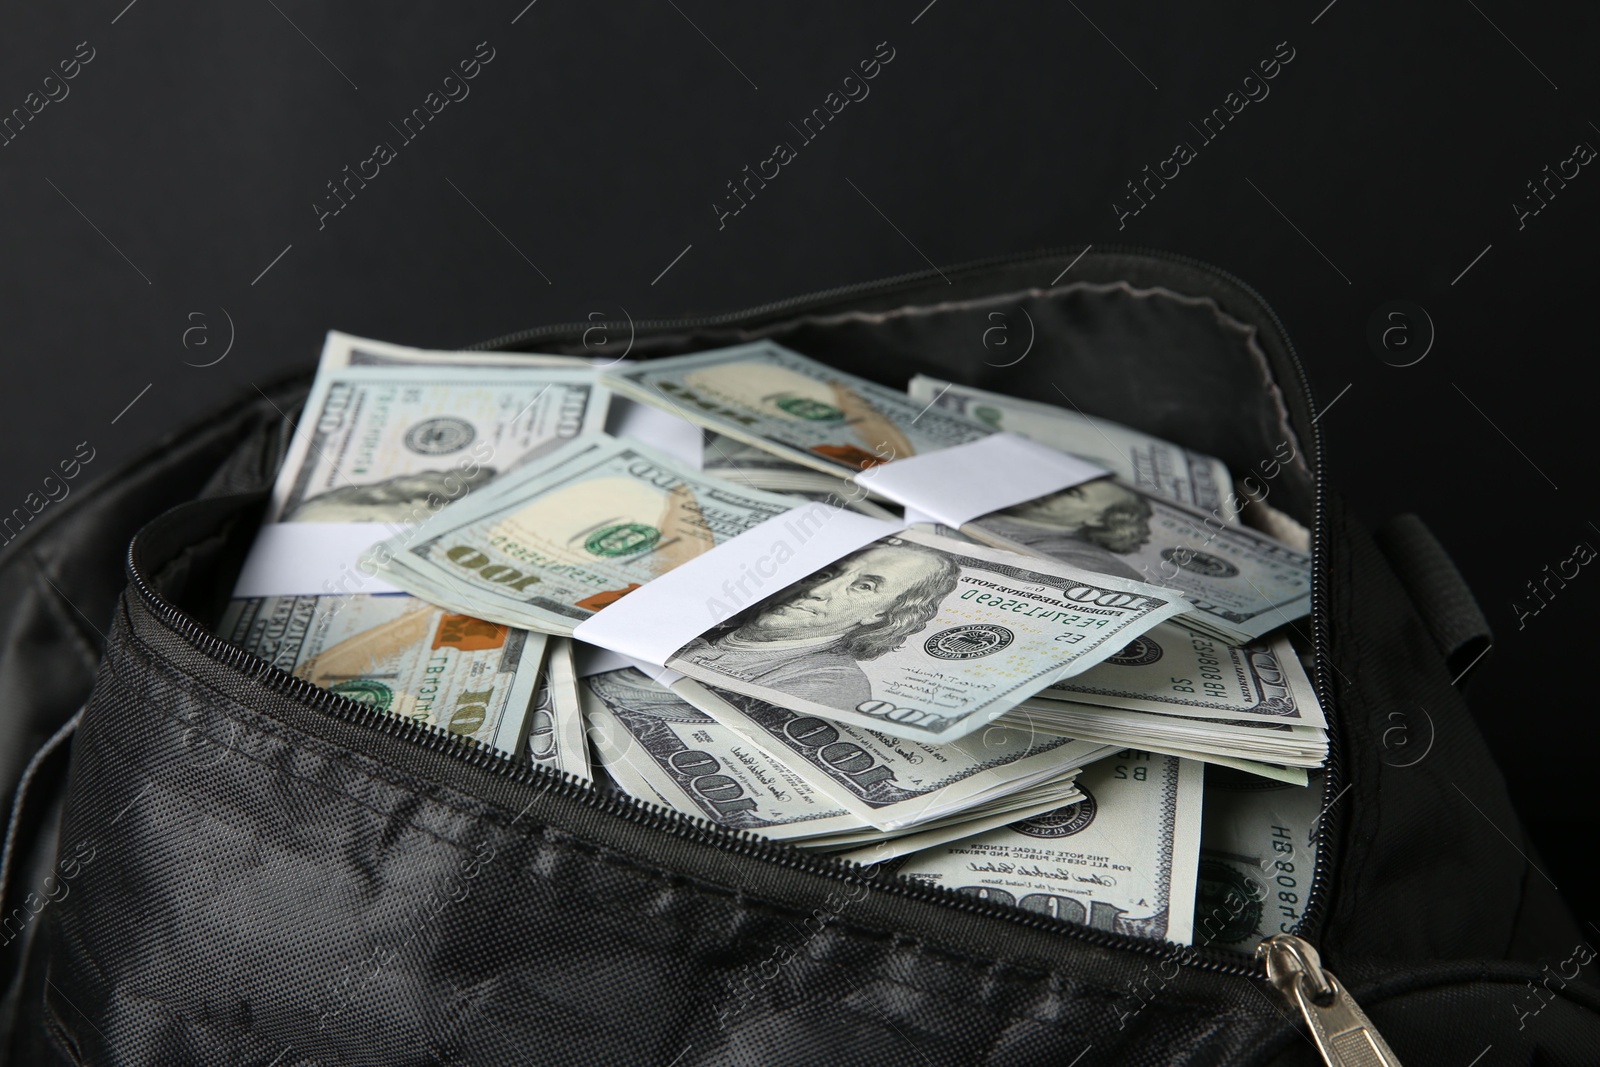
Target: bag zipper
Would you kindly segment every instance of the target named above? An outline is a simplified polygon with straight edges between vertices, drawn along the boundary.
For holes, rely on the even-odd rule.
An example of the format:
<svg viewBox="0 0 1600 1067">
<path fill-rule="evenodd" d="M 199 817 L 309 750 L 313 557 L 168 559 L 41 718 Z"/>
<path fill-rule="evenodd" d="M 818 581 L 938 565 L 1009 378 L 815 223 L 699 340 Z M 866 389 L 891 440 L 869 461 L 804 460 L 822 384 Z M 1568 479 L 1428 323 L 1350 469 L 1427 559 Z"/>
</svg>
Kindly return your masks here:
<svg viewBox="0 0 1600 1067">
<path fill-rule="evenodd" d="M 870 868 L 801 850 L 746 831 L 732 831 L 702 819 L 627 796 L 600 792 L 589 781 L 556 769 L 522 764 L 474 740 L 410 718 L 390 715 L 305 681 L 216 636 L 156 592 L 137 564 L 141 533 L 130 542 L 126 562 L 130 581 L 147 608 L 184 642 L 203 655 L 248 674 L 273 691 L 352 726 L 374 730 L 450 756 L 513 782 L 551 792 L 565 799 L 651 830 L 797 871 L 871 887 L 887 895 L 1064 936 L 1091 945 L 1179 963 L 1205 972 L 1260 979 L 1263 966 L 1222 950 L 1184 946 L 1105 931 L 973 897 L 948 888 L 907 880 L 884 881 L 870 877 Z M 924 271 L 783 300 L 740 312 L 674 320 L 648 320 L 634 325 L 652 332 L 719 324 L 817 302 L 899 287 L 939 276 L 936 271 Z M 1325 709 L 1332 708 L 1324 672 L 1327 637 L 1319 621 L 1326 583 L 1318 581 L 1317 561 L 1326 553 L 1320 431 L 1313 421 L 1315 526 L 1311 617 L 1316 663 L 1315 686 Z M 1239 288 L 1254 300 L 1276 328 L 1287 349 L 1303 399 L 1311 406 L 1304 370 L 1276 314 L 1254 290 L 1227 273 L 1187 256 L 1110 246 L 1110 253 L 1143 255 L 1206 271 Z M 465 350 L 485 350 L 581 332 L 593 326 L 591 322 L 526 330 L 470 346 Z M 1320 917 L 1328 849 L 1319 841 L 1311 888 L 1295 929 L 1308 928 L 1313 916 Z M 1002 265 L 1058 258 L 1081 250 L 1072 248 L 981 260 L 945 270 L 947 275 Z M 1342 777 L 1335 731 L 1330 731 L 1325 799 Z M 1326 837 L 1327 820 L 1322 821 L 1317 837 Z"/>
<path fill-rule="evenodd" d="M 1301 1014 L 1317 1048 L 1328 1067 L 1401 1067 L 1400 1061 L 1340 981 L 1322 966 L 1318 952 L 1310 943 L 1294 935 L 1278 934 L 1263 940 L 1257 947 L 1256 958 L 1264 964 L 1269 980 Z"/>
</svg>

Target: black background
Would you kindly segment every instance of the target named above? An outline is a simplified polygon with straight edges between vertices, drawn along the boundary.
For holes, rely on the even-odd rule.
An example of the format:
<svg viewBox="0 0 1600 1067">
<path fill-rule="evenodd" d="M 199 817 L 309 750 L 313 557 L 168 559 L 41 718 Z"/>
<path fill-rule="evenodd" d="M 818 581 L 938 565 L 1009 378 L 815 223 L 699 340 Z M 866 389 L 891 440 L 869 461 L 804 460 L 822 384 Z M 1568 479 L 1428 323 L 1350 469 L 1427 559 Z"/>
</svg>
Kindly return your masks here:
<svg viewBox="0 0 1600 1067">
<path fill-rule="evenodd" d="M 1513 203 L 1537 207 L 1524 184 L 1600 138 L 1594 7 L 1473 0 L 1402 7 L 1365 0 L 1173 5 L 931 3 L 501 2 L 468 6 L 252 0 L 226 5 L 143 0 L 64 5 L 32 0 L 0 12 L 0 115 L 21 106 L 86 40 L 94 58 L 0 150 L 0 340 L 5 406 L 0 513 L 8 513 L 84 440 L 96 451 L 73 491 L 238 391 L 314 361 L 326 328 L 427 347 L 449 347 L 544 323 L 732 309 L 849 282 L 1041 246 L 1129 244 L 1193 254 L 1251 282 L 1281 314 L 1314 380 L 1332 481 L 1370 522 L 1416 510 L 1455 554 L 1497 633 L 1473 683 L 1474 711 L 1501 760 L 1548 873 L 1584 919 L 1600 921 L 1600 899 L 1587 881 L 1596 837 L 1595 610 L 1600 574 L 1587 566 L 1536 613 L 1524 585 L 1600 537 L 1593 492 L 1593 234 L 1600 210 L 1600 168 L 1588 165 L 1520 224 Z M 717 223 L 726 182 L 758 162 L 885 40 L 895 53 L 869 88 L 739 214 Z M 1118 220 L 1126 183 L 1164 158 L 1283 41 L 1295 58 L 1140 214 Z M 461 99 L 405 144 L 392 128 L 484 41 L 495 55 Z M 382 141 L 398 156 L 320 230 L 315 204 Z M 1437 336 L 1414 312 L 1383 350 L 1367 341 L 1374 313 L 1396 299 L 1421 305 Z"/>
</svg>

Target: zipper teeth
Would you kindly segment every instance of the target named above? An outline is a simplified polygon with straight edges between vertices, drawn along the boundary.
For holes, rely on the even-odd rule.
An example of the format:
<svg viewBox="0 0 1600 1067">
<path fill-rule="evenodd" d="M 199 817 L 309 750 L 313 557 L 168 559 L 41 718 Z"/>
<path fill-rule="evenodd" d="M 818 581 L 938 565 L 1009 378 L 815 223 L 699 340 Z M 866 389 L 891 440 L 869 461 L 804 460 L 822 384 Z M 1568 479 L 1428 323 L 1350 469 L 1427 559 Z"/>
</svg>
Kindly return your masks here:
<svg viewBox="0 0 1600 1067">
<path fill-rule="evenodd" d="M 1326 563 L 1329 546 L 1327 523 L 1322 437 L 1307 374 L 1290 337 L 1277 313 L 1253 287 L 1218 267 L 1175 254 L 1173 258 L 1217 274 L 1246 292 L 1266 314 L 1281 338 L 1297 376 L 1300 389 L 1311 410 L 1311 435 L 1316 464 L 1313 476 L 1313 531 L 1310 622 L 1314 657 L 1313 684 L 1322 708 L 1331 713 L 1334 706 L 1329 676 L 1332 669 L 1331 648 L 1324 609 L 1329 599 L 1329 581 Z M 1315 824 L 1319 847 L 1313 865 L 1312 882 L 1301 917 L 1290 932 L 1298 936 L 1318 932 L 1325 902 L 1328 873 L 1327 844 L 1333 837 L 1329 826 L 1337 826 L 1341 815 L 1333 811 L 1334 802 L 1342 794 L 1343 764 L 1339 729 L 1326 730 L 1328 748 L 1322 806 Z"/>
<path fill-rule="evenodd" d="M 468 738 L 415 719 L 383 713 L 294 676 L 242 648 L 216 637 L 154 590 L 134 562 L 138 543 L 137 536 L 129 546 L 128 573 L 147 608 L 183 641 L 210 658 L 220 660 L 284 696 L 343 721 L 415 743 L 431 751 L 446 752 L 478 768 L 485 769 L 524 785 L 544 784 L 550 775 L 559 778 L 556 792 L 567 797 L 579 792 L 593 793 L 597 799 L 606 799 L 581 778 L 557 769 L 519 763 L 495 749 Z M 652 814 L 691 821 L 669 809 L 652 807 Z"/>
<path fill-rule="evenodd" d="M 1310 435 L 1316 461 L 1313 477 L 1313 538 L 1311 608 L 1312 645 L 1314 654 L 1313 685 L 1324 711 L 1334 708 L 1329 675 L 1333 658 L 1323 611 L 1329 598 L 1325 561 L 1328 553 L 1322 434 L 1315 418 L 1315 406 L 1305 369 L 1280 317 L 1256 289 L 1231 273 L 1207 262 L 1181 254 L 1126 245 L 1102 245 L 1102 254 L 1138 256 L 1194 268 L 1227 282 L 1251 299 L 1277 331 L 1312 417 Z M 865 282 L 854 283 L 730 312 L 692 318 L 641 320 L 633 324 L 636 331 L 669 328 L 695 328 L 753 319 L 806 305 L 891 289 L 943 276 L 938 270 L 923 270 Z M 1328 731 L 1328 752 L 1321 815 L 1316 823 L 1318 847 L 1305 907 L 1293 929 L 1299 935 L 1316 930 L 1323 911 L 1328 873 L 1327 846 L 1340 819 L 1333 806 L 1343 787 L 1342 750 L 1337 729 Z M 943 270 L 943 275 L 961 275 L 990 268 L 1058 258 L 1087 251 L 1090 246 L 1067 246 L 1030 252 L 1007 254 L 968 261 Z M 468 350 L 504 349 L 536 339 L 583 332 L 591 322 L 532 328 L 471 345 Z"/>
<path fill-rule="evenodd" d="M 1216 274 L 1246 293 L 1268 317 L 1283 343 L 1297 377 L 1300 390 L 1311 411 L 1311 437 L 1316 463 L 1313 475 L 1313 537 L 1310 622 L 1314 657 L 1313 682 L 1320 703 L 1330 713 L 1334 706 L 1329 675 L 1332 669 L 1331 643 L 1327 632 L 1325 608 L 1329 598 L 1329 581 L 1326 564 L 1329 545 L 1326 517 L 1326 504 L 1322 438 L 1308 376 L 1285 327 L 1275 310 L 1252 286 L 1224 270 L 1197 259 L 1173 253 L 1141 251 L 1145 254 L 1187 265 Z M 1334 803 L 1342 793 L 1343 765 L 1339 730 L 1330 728 L 1327 732 L 1328 749 L 1322 807 L 1316 823 L 1318 843 L 1311 885 L 1300 918 L 1291 931 L 1298 936 L 1318 932 L 1325 902 L 1328 873 L 1327 845 L 1334 835 L 1329 828 L 1338 826 L 1341 814 L 1334 812 Z M 1116 249 L 1129 253 L 1134 249 Z"/>
<path fill-rule="evenodd" d="M 644 827 L 797 871 L 867 885 L 897 897 L 1064 936 L 1096 946 L 1173 960 L 1197 970 L 1242 977 L 1259 977 L 1262 966 L 1217 949 L 1193 949 L 1095 929 L 1010 906 L 993 904 L 948 888 L 904 879 L 882 880 L 845 861 L 813 855 L 746 831 L 732 831 L 710 822 L 625 795 L 600 793 L 590 782 L 560 770 L 522 764 L 478 742 L 416 720 L 386 714 L 313 685 L 212 634 L 156 593 L 136 565 L 137 536 L 128 548 L 128 572 L 145 605 L 180 638 L 205 655 L 251 675 L 283 695 L 349 723 L 440 751 L 523 785 L 543 785 L 558 796 Z M 930 270 L 848 285 L 726 313 L 695 318 L 643 320 L 634 323 L 635 329 L 688 328 L 727 323 L 819 302 L 899 287 L 939 276 Z M 1326 581 L 1319 562 L 1326 557 L 1321 430 L 1312 422 L 1312 439 L 1317 461 L 1314 477 L 1314 544 L 1312 586 L 1312 632 L 1317 661 L 1314 684 L 1325 710 L 1333 707 L 1326 677 L 1327 641 L 1319 609 L 1326 599 Z M 1304 368 L 1277 314 L 1252 287 L 1225 271 L 1192 257 L 1129 246 L 1107 245 L 1104 253 L 1142 256 L 1199 269 L 1229 283 L 1253 299 L 1278 331 L 1309 407 L 1312 400 Z M 465 347 L 466 352 L 492 350 L 587 329 L 591 323 L 571 323 L 528 329 Z M 1054 258 L 1084 249 L 1072 247 L 974 260 L 945 270 L 948 275 Z M 1307 905 L 1294 929 L 1308 929 L 1314 916 L 1320 916 L 1326 878 L 1326 848 L 1319 846 Z M 1327 799 L 1342 778 L 1336 731 L 1329 731 L 1328 772 L 1318 836 L 1322 842 L 1330 836 Z"/>
</svg>

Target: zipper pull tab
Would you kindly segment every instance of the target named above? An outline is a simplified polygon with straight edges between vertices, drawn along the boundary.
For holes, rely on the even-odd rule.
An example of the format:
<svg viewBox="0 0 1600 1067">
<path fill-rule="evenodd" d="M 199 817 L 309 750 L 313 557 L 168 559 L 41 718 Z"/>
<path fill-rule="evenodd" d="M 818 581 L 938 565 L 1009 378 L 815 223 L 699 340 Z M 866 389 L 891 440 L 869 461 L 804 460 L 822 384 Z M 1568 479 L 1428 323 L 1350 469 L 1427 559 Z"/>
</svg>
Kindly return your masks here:
<svg viewBox="0 0 1600 1067">
<path fill-rule="evenodd" d="M 1318 951 L 1307 941 L 1291 934 L 1276 934 L 1263 940 L 1256 949 L 1256 959 L 1265 963 L 1268 980 L 1299 1008 L 1328 1067 L 1400 1067 L 1400 1062 L 1362 1010 L 1334 975 L 1322 967 Z"/>
</svg>

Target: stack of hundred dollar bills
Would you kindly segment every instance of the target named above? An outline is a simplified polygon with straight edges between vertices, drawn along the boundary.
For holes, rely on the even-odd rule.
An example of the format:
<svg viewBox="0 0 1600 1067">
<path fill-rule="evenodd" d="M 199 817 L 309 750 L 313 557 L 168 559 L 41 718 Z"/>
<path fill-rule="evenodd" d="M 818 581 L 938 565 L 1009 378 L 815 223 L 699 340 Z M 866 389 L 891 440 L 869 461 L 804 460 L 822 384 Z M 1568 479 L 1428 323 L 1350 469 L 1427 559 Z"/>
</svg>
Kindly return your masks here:
<svg viewBox="0 0 1600 1067">
<path fill-rule="evenodd" d="M 1306 530 L 1261 500 L 1242 506 L 1224 462 L 1083 412 L 918 376 L 903 393 L 770 343 L 600 366 L 575 357 L 418 350 L 331 333 L 270 499 L 263 529 L 217 632 L 273 665 L 349 699 L 686 815 L 869 864 L 893 861 L 898 874 L 1121 933 L 1242 949 L 1292 921 L 1310 875 L 1327 726 L 1305 666 L 1310 577 Z M 1087 461 L 1107 473 L 950 527 L 891 502 L 863 472 L 1005 432 Z M 866 541 L 815 566 L 717 551 L 756 527 L 839 514 L 864 525 Z M 624 615 L 670 636 L 671 650 L 643 660 L 584 640 Z"/>
</svg>

